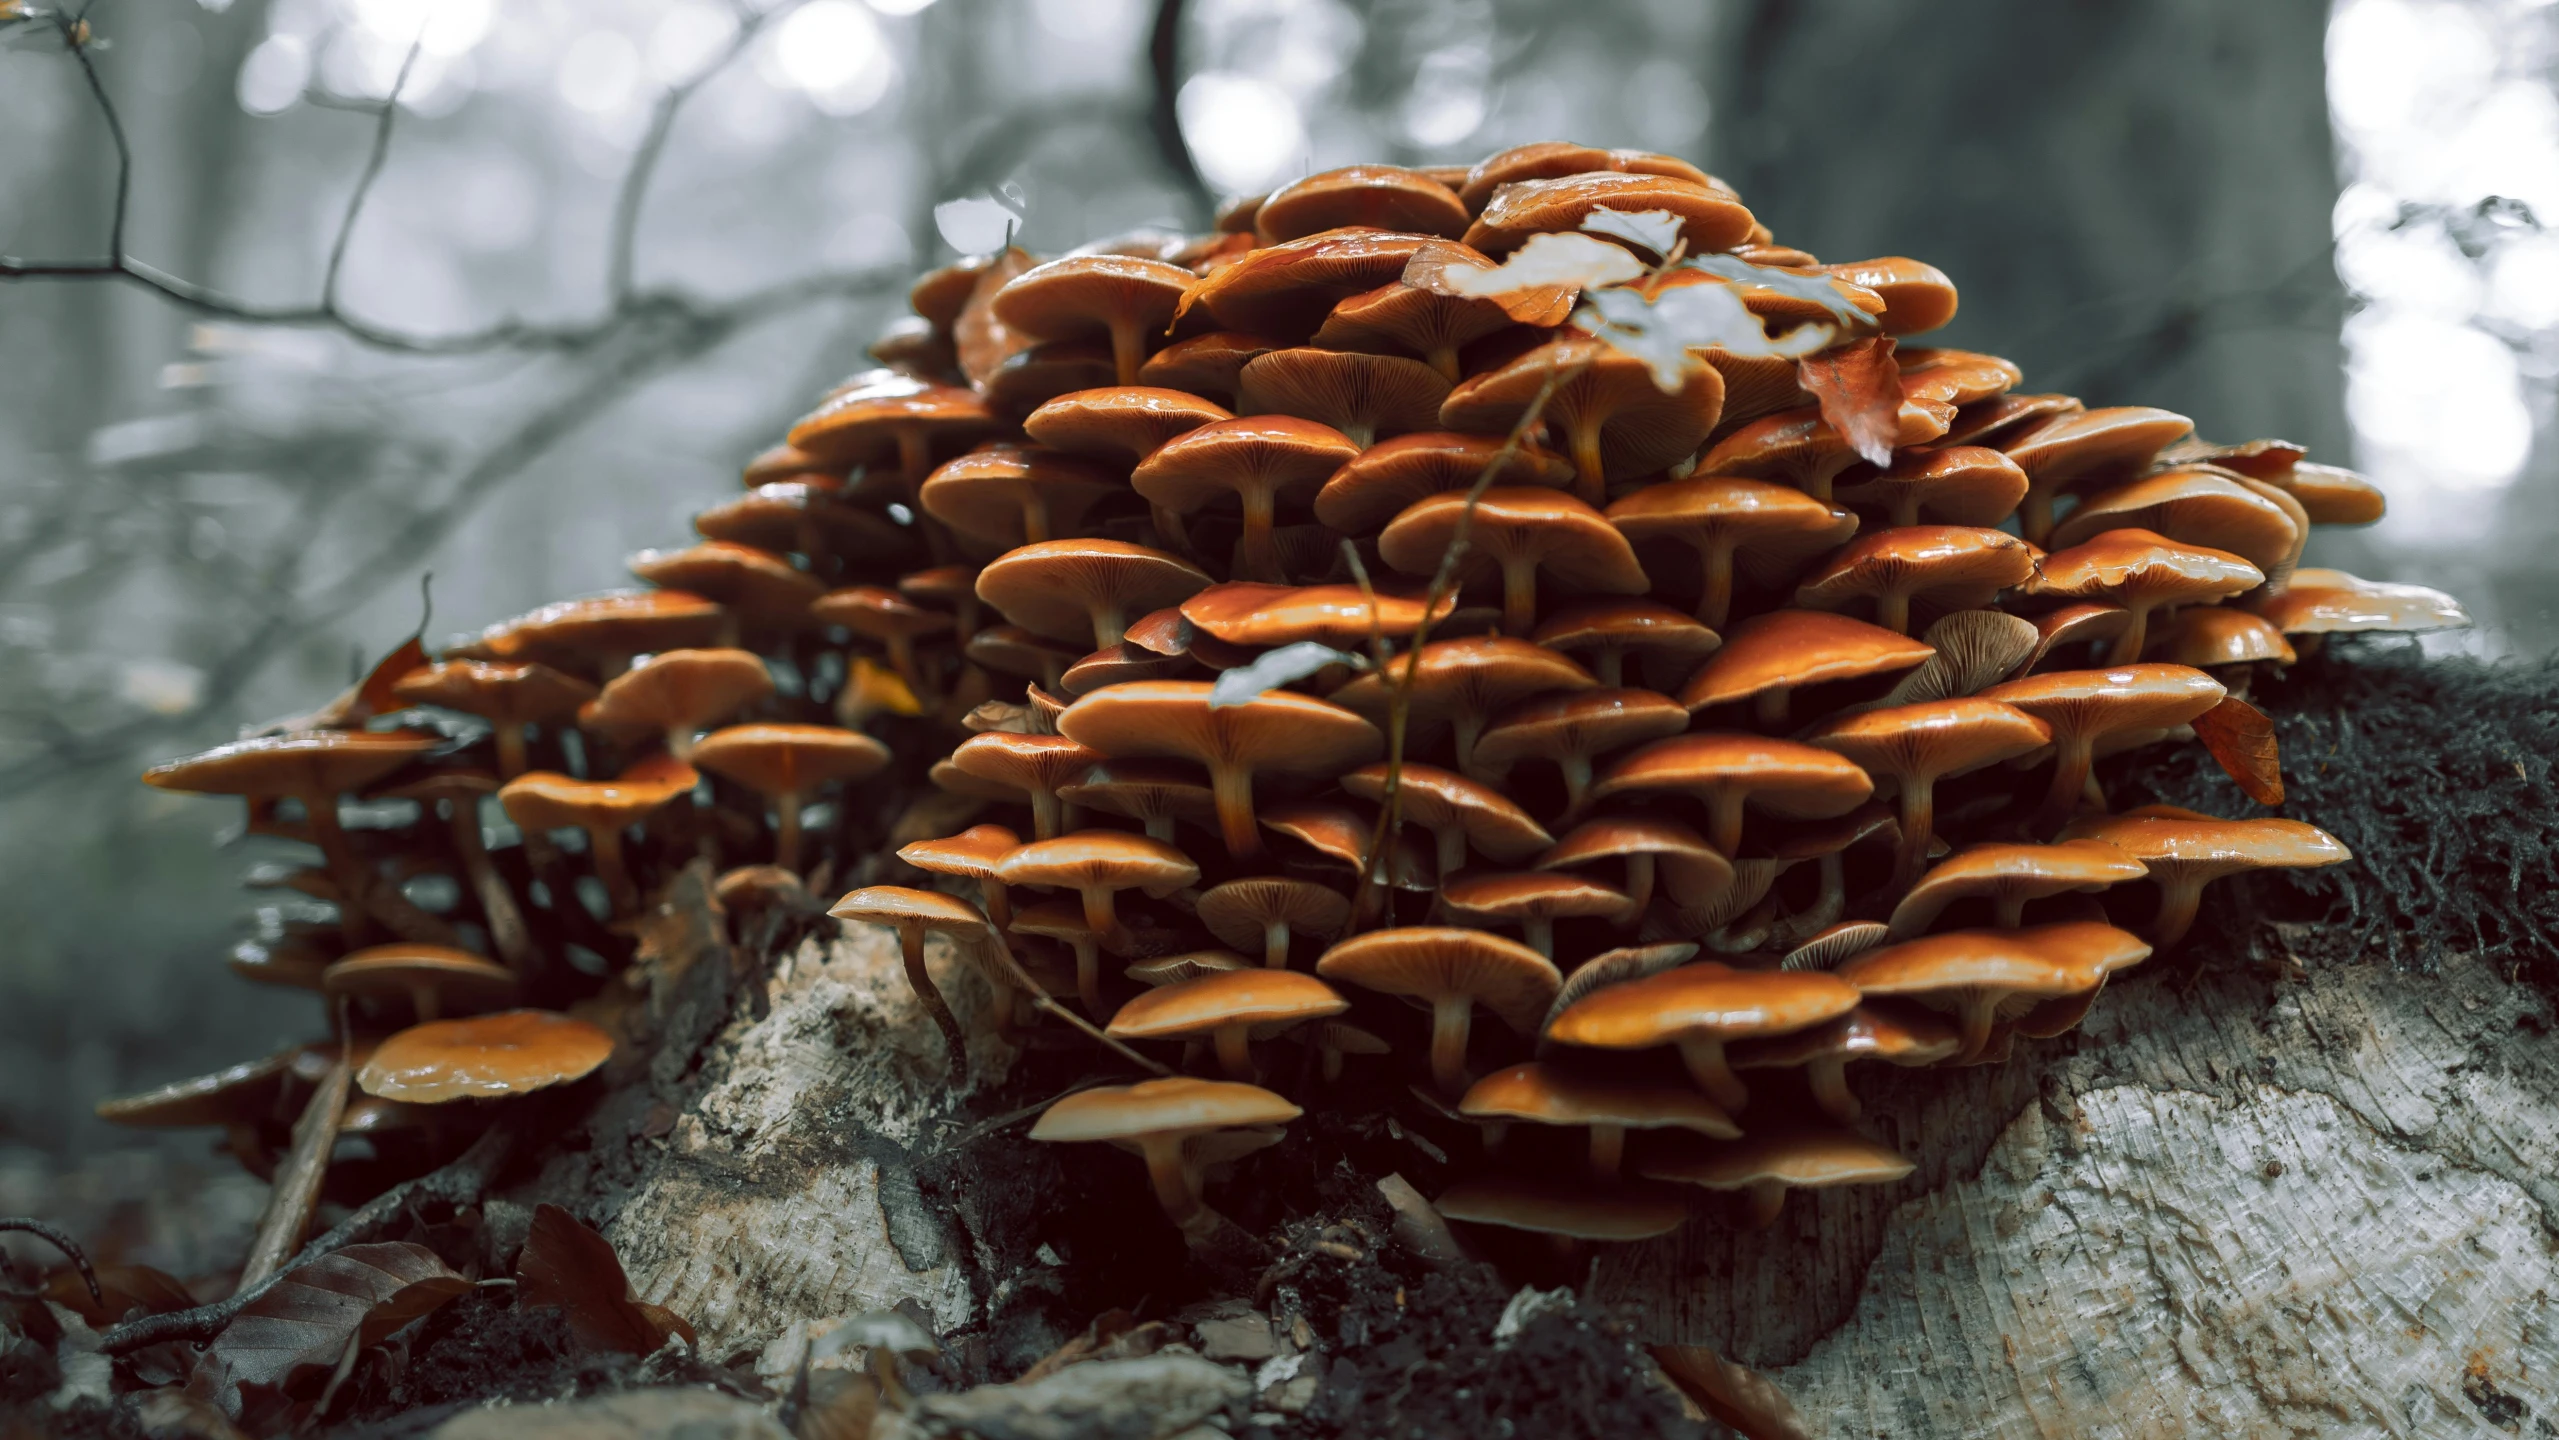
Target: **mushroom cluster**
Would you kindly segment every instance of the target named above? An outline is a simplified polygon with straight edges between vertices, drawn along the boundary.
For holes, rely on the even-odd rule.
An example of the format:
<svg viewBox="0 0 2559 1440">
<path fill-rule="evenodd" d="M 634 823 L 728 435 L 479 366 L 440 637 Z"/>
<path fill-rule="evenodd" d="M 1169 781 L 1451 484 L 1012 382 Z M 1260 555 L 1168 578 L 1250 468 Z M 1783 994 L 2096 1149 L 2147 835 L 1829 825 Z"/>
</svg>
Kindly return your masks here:
<svg viewBox="0 0 2559 1440">
<path fill-rule="evenodd" d="M 1267 1144 L 1351 1064 L 1411 1071 L 1414 1103 L 1481 1131 L 1485 1158 L 1437 1199 L 1450 1218 L 1580 1240 L 1641 1238 L 1680 1223 L 1682 1186 L 1737 1192 L 1763 1224 L 1791 1188 L 1893 1180 L 1912 1162 L 1861 1134 L 1850 1063 L 1977 1065 L 2077 1025 L 2110 975 L 2180 937 L 2212 877 L 2349 858 L 2313 826 L 2108 806 L 2093 762 L 2133 748 L 2246 734 L 2248 680 L 2336 632 L 2466 624 L 2448 596 L 2300 566 L 2311 526 L 2377 520 L 2376 489 L 2277 440 L 2214 446 L 2173 413 L 2022 392 L 2019 367 L 1989 354 L 1902 345 L 1954 316 L 1956 289 L 1932 266 L 1896 257 L 1829 265 L 1775 240 L 1725 184 L 1675 157 L 1549 142 L 1444 171 L 1354 165 L 1233 205 L 1209 236 L 1132 233 L 1044 261 L 1014 248 L 930 273 L 857 374 L 745 468 L 746 491 L 699 514 L 700 544 L 633 557 L 645 589 L 551 605 L 409 664 L 302 728 L 161 767 L 152 783 L 249 796 L 253 829 L 309 840 L 326 862 L 296 878 L 339 915 L 276 940 L 243 973 L 331 994 L 364 1091 L 418 1105 L 498 1092 L 466 1080 L 404 1081 L 457 1054 L 577 1023 L 505 1007 L 577 993 L 571 950 L 599 959 L 673 869 L 708 856 L 729 907 L 800 906 L 861 856 L 811 852 L 810 805 L 920 743 L 951 834 L 898 836 L 910 883 L 857 888 L 831 914 L 896 930 L 917 997 L 962 1077 L 970 1040 L 924 963 L 936 931 L 992 986 L 999 1043 L 1071 1026 L 1158 1077 L 1077 1091 L 1038 1122 L 1035 1139 L 1114 1142 L 1141 1155 L 1170 1217 L 1202 1234 L 1214 1170 Z M 248 1149 L 273 1152 L 312 1051 L 288 1052 L 241 1082 Z M 347 799 L 415 806 L 387 828 L 343 825 Z M 412 898 L 427 873 L 451 876 L 441 909 Z M 1720 315 L 1723 329 L 1683 335 L 1670 317 Z M 1560 1133 L 1581 1159 L 1541 1164 Z"/>
</svg>

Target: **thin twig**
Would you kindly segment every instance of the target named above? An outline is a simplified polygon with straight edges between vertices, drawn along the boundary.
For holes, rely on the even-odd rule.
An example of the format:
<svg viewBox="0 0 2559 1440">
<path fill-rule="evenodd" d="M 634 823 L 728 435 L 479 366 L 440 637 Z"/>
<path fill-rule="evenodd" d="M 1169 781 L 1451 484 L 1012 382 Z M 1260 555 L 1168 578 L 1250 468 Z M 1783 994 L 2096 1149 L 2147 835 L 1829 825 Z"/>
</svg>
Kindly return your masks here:
<svg viewBox="0 0 2559 1440">
<path fill-rule="evenodd" d="M 20 1232 L 32 1234 L 47 1242 L 68 1257 L 81 1275 L 93 1301 L 103 1303 L 103 1294 L 94 1270 L 81 1247 L 64 1231 L 45 1222 L 29 1217 L 0 1217 L 0 1232 Z M 12 1298 L 35 1298 L 6 1287 L 0 1287 L 0 1294 Z"/>
<path fill-rule="evenodd" d="M 642 206 L 682 108 L 694 94 L 742 54 L 766 25 L 795 7 L 786 2 L 760 12 L 737 6 L 737 24 L 725 49 L 693 75 L 663 92 L 653 106 L 649 125 L 617 190 L 607 253 L 607 294 L 611 305 L 620 309 L 634 298 L 637 237 Z"/>
<path fill-rule="evenodd" d="M 386 166 L 402 95 L 422 48 L 427 19 L 421 19 L 419 31 L 405 55 L 389 93 L 380 107 L 367 160 L 351 193 L 326 262 L 321 290 L 320 308 L 334 312 L 339 308 L 339 283 L 352 235 L 375 183 Z M 115 253 L 123 253 L 119 243 Z"/>
</svg>

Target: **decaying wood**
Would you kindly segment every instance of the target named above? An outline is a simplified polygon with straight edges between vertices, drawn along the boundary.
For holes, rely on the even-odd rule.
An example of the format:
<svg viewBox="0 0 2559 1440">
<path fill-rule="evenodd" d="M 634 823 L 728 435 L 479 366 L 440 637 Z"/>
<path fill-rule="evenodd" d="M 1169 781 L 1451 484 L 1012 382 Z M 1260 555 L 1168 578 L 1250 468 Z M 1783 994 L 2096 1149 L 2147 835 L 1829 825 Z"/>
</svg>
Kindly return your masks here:
<svg viewBox="0 0 2559 1440">
<path fill-rule="evenodd" d="M 1775 1378 L 1818 1434 L 1911 1436 L 2510 1433 L 2559 1408 L 2559 1269 L 2550 1240 L 2559 1208 L 2559 1061 L 2548 1053 L 2549 1010 L 2535 992 L 2466 962 L 2423 976 L 2347 963 L 2267 976 L 2169 962 L 2110 991 L 2083 1035 L 2022 1049 L 2008 1065 L 1909 1073 L 1874 1065 L 1851 1072 L 1880 1135 L 1923 1162 L 1902 1186 L 1796 1195 L 1773 1231 L 1735 1231 L 1708 1207 L 1675 1237 L 1603 1257 L 1593 1286 L 1658 1340 L 1706 1344 Z M 983 1321 L 995 1285 L 957 1208 L 918 1193 L 918 1162 L 982 1116 L 945 1086 L 939 1036 L 907 995 L 894 938 L 857 926 L 839 940 L 808 939 L 764 970 L 720 952 L 654 977 L 639 1008 L 659 1042 L 653 1062 L 602 1106 L 589 1153 L 557 1157 L 526 1195 L 582 1197 L 623 1256 L 637 1292 L 694 1320 L 706 1355 L 786 1376 L 815 1332 L 903 1301 L 945 1332 Z M 1011 1054 L 986 1025 L 987 987 L 937 940 L 930 963 L 970 1029 L 980 1082 L 999 1085 Z"/>
</svg>

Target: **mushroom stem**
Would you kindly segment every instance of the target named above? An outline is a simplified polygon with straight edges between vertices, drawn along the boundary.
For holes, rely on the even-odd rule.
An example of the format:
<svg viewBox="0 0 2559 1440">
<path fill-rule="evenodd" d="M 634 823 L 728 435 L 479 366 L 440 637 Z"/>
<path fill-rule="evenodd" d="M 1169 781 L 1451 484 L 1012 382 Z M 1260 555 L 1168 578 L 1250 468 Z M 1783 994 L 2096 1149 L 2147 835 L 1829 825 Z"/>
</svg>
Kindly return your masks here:
<svg viewBox="0 0 2559 1440">
<path fill-rule="evenodd" d="M 1689 1074 L 1710 1099 L 1728 1111 L 1739 1112 L 1748 1105 L 1749 1092 L 1728 1065 L 1722 1040 L 1692 1035 L 1679 1040 L 1677 1046 Z"/>
<path fill-rule="evenodd" d="M 802 797 L 796 789 L 782 791 L 775 797 L 776 821 L 775 864 L 783 869 L 795 872 L 799 869 L 799 856 L 802 834 Z"/>
<path fill-rule="evenodd" d="M 1467 837 L 1463 825 L 1451 824 L 1435 831 L 1438 873 L 1442 880 L 1464 869 L 1467 862 Z"/>
<path fill-rule="evenodd" d="M 1043 543 L 1053 538 L 1048 507 L 1043 497 L 1035 490 L 1023 495 L 1021 502 L 1021 514 L 1025 544 Z"/>
<path fill-rule="evenodd" d="M 1621 918 L 1616 921 L 1619 928 L 1632 928 L 1648 906 L 1655 888 L 1658 867 L 1655 855 L 1650 852 L 1638 852 L 1627 856 L 1625 871 L 1625 891 L 1628 902 Z"/>
<path fill-rule="evenodd" d="M 1287 969 L 1291 934 L 1289 925 L 1283 918 L 1264 922 L 1266 968 Z"/>
<path fill-rule="evenodd" d="M 1116 891 L 1106 886 L 1088 886 L 1080 890 L 1086 925 L 1098 938 L 1116 935 L 1121 927 L 1116 916 Z"/>
<path fill-rule="evenodd" d="M 1816 1102 L 1824 1112 L 1845 1124 L 1853 1124 L 1861 1118 L 1862 1107 L 1846 1084 L 1846 1061 L 1844 1057 L 1830 1056 L 1813 1060 L 1805 1068 L 1806 1079 Z"/>
<path fill-rule="evenodd" d="M 1029 804 L 1033 814 L 1034 840 L 1055 839 L 1061 832 L 1060 817 L 1061 803 L 1053 791 L 1042 789 L 1032 789 L 1027 792 Z"/>
<path fill-rule="evenodd" d="M 1438 997 L 1433 1006 L 1431 1061 L 1434 1083 L 1443 1095 L 1453 1100 L 1463 1095 L 1467 1087 L 1466 1054 L 1471 1031 L 1472 998 L 1462 995 Z"/>
<path fill-rule="evenodd" d="M 1734 586 L 1733 540 L 1726 538 L 1698 545 L 1703 581 L 1703 586 L 1695 617 L 1709 628 L 1720 630 L 1728 620 Z"/>
<path fill-rule="evenodd" d="M 442 1018 L 439 991 L 432 983 L 412 983 L 407 990 L 416 1022 L 421 1024 L 434 1022 Z"/>
<path fill-rule="evenodd" d="M 1213 1033 L 1215 1051 L 1222 1070 L 1229 1078 L 1249 1083 L 1256 1079 L 1257 1072 L 1250 1053 L 1248 1026 L 1238 1024 L 1218 1027 Z"/>
<path fill-rule="evenodd" d="M 1819 884 L 1813 903 L 1793 921 L 1792 934 L 1806 938 L 1839 922 L 1845 912 L 1844 857 L 1839 851 L 1820 857 L 1818 872 Z"/>
<path fill-rule="evenodd" d="M 1251 860 L 1262 853 L 1255 813 L 1251 771 L 1230 762 L 1210 767 L 1211 786 L 1223 837 L 1229 856 L 1238 861 Z"/>
<path fill-rule="evenodd" d="M 1993 897 L 1995 927 L 2003 929 L 2017 929 L 2023 925 L 2023 911 L 2027 897 L 2021 892 L 2002 891 Z"/>
<path fill-rule="evenodd" d="M 1095 938 L 1071 941 L 1076 957 L 1078 997 L 1088 1016 L 1097 1021 L 1106 1021 L 1108 1017 L 1101 992 L 1100 947 Z"/>
<path fill-rule="evenodd" d="M 1779 685 L 1760 691 L 1753 699 L 1753 720 L 1763 732 L 1776 732 L 1783 730 L 1788 717 L 1792 687 Z"/>
<path fill-rule="evenodd" d="M 1745 798 L 1739 790 L 1727 789 L 1715 793 L 1709 804 L 1709 846 L 1729 858 L 1737 855 L 1743 827 Z"/>
<path fill-rule="evenodd" d="M 1910 595 L 1898 590 L 1888 590 L 1875 597 L 1876 623 L 1881 627 L 1899 634 L 1907 634 L 1909 629 L 1910 609 Z"/>
<path fill-rule="evenodd" d="M 1482 779 L 1486 778 L 1475 769 L 1474 751 L 1487 722 L 1487 717 L 1477 712 L 1465 711 L 1454 717 L 1452 724 L 1452 743 L 1456 769 L 1470 778 Z M 1402 753 L 1400 743 L 1397 753 Z"/>
<path fill-rule="evenodd" d="M 1320 1047 L 1320 1073 L 1323 1083 L 1329 1086 L 1339 1082 L 1343 1069 L 1345 1052 L 1338 1047 L 1327 1044 Z"/>
<path fill-rule="evenodd" d="M 931 469 L 929 440 L 919 425 L 908 424 L 897 426 L 895 431 L 902 479 L 907 502 L 920 522 L 925 517 L 919 492 Z"/>
<path fill-rule="evenodd" d="M 1113 316 L 1109 326 L 1111 336 L 1117 385 L 1132 386 L 1138 383 L 1140 369 L 1146 356 L 1145 328 L 1135 316 Z"/>
<path fill-rule="evenodd" d="M 1959 1066 L 1972 1063 L 1987 1049 L 1995 1022 L 1998 1003 L 2003 997 L 2001 992 L 1975 987 L 1960 992 L 1958 999 L 1958 1017 L 1961 1028 L 1961 1048 L 1949 1063 Z"/>
<path fill-rule="evenodd" d="M 1183 518 L 1179 512 L 1160 504 L 1152 504 L 1150 510 L 1153 526 L 1167 550 L 1178 555 L 1186 555 L 1192 552 Z"/>
<path fill-rule="evenodd" d="M 949 1067 L 956 1082 L 964 1086 L 968 1081 L 969 1063 L 964 1033 L 935 984 L 925 963 L 925 927 L 919 923 L 908 923 L 897 926 L 900 938 L 903 966 L 911 988 L 942 1034 L 947 1046 Z"/>
<path fill-rule="evenodd" d="M 1563 814 L 1567 817 L 1578 814 L 1586 802 L 1588 790 L 1593 777 L 1593 765 L 1590 756 L 1584 752 L 1568 751 L 1553 757 L 1566 789 L 1567 806 Z"/>
<path fill-rule="evenodd" d="M 1615 1182 L 1621 1174 L 1626 1131 L 1624 1126 L 1615 1124 L 1593 1124 L 1589 1132 L 1589 1164 L 1594 1177 L 1602 1182 Z"/>
<path fill-rule="evenodd" d="M 1593 673 L 1602 688 L 1621 688 L 1623 681 L 1624 648 L 1619 646 L 1607 645 L 1599 648 L 1594 654 L 1592 662 Z"/>
<path fill-rule="evenodd" d="M 2131 616 L 2123 631 L 2115 638 L 2106 654 L 2104 663 L 2111 665 L 2128 664 L 2138 660 L 2146 642 L 2147 620 L 2151 606 L 2125 598 L 2124 603 Z"/>
<path fill-rule="evenodd" d="M 1909 527 L 1919 524 L 1920 503 L 1916 487 L 1902 486 L 1894 491 L 1889 502 L 1890 525 L 1894 527 Z"/>
<path fill-rule="evenodd" d="M 1097 601 L 1089 607 L 1089 614 L 1095 637 L 1097 650 L 1106 650 L 1121 644 L 1124 637 L 1126 623 L 1123 605 L 1117 602 Z M 1062 671 L 1061 682 L 1046 687 L 1053 691 L 1062 688 Z"/>
<path fill-rule="evenodd" d="M 1772 1179 L 1754 1180 L 1745 1187 L 1743 1194 L 1744 1217 L 1741 1228 L 1752 1230 L 1764 1229 L 1774 1224 L 1784 1206 L 1787 1188 L 1783 1181 Z"/>
<path fill-rule="evenodd" d="M 1586 503 L 1597 509 L 1606 505 L 1605 470 L 1601 446 L 1602 428 L 1575 414 L 1561 421 L 1568 438 L 1568 450 L 1576 469 L 1576 494 Z"/>
<path fill-rule="evenodd" d="M 477 799 L 459 796 L 446 802 L 451 807 L 448 823 L 453 844 L 478 901 L 494 947 L 507 965 L 521 976 L 529 974 L 536 963 L 529 930 L 510 888 L 495 870 L 484 844 Z"/>
<path fill-rule="evenodd" d="M 2153 872 L 2159 882 L 2161 894 L 2159 907 L 2151 926 L 2153 944 L 2161 950 L 2173 945 L 2188 932 L 2197 913 L 2202 886 L 2201 882 L 2180 877 L 2173 878 Z"/>
<path fill-rule="evenodd" d="M 1906 889 L 1922 874 L 1933 833 L 1933 776 L 1905 776 L 1900 783 L 1900 836 L 1891 886 L 1894 894 Z"/>
<path fill-rule="evenodd" d="M 606 889 L 613 917 L 624 917 L 636 912 L 640 904 L 639 892 L 628 870 L 624 854 L 621 828 L 611 825 L 598 825 L 587 828 L 591 861 L 595 874 Z"/>
<path fill-rule="evenodd" d="M 2074 812 L 2091 769 L 2093 754 L 2093 737 L 2076 734 L 2055 734 L 2054 776 L 2034 823 L 2037 831 L 2048 832 L 2058 829 Z"/>
<path fill-rule="evenodd" d="M 236 1293 L 243 1293 L 278 1271 L 300 1247 L 319 1196 L 350 1092 L 351 1066 L 342 1052 L 320 1081 L 294 1124 L 290 1152 L 275 1174 L 269 1200 L 248 1253 Z"/>
<path fill-rule="evenodd" d="M 1000 933 L 1009 930 L 1012 920 L 1009 902 L 1009 888 L 1005 882 L 988 874 L 980 879 L 983 904 L 991 925 Z"/>
<path fill-rule="evenodd" d="M 894 634 L 884 638 L 883 643 L 894 670 L 921 699 L 927 688 L 921 676 L 912 637 Z"/>
<path fill-rule="evenodd" d="M 500 721 L 492 724 L 492 735 L 496 754 L 498 773 L 501 780 L 511 780 L 523 774 L 528 768 L 527 747 L 523 724 L 514 722 Z"/>
<path fill-rule="evenodd" d="M 305 810 L 311 841 L 319 849 L 338 896 L 337 902 L 342 936 L 349 948 L 362 945 L 371 926 L 366 904 L 370 891 L 370 877 L 354 852 L 338 816 L 338 798 L 334 793 L 316 792 L 297 796 Z"/>
<path fill-rule="evenodd" d="M 1537 607 L 1537 561 L 1532 555 L 1505 557 L 1502 563 L 1504 591 L 1504 629 L 1507 634 L 1523 637 L 1535 627 Z"/>
<path fill-rule="evenodd" d="M 1454 386 L 1462 381 L 1464 377 L 1457 348 L 1453 346 L 1440 346 L 1428 350 L 1422 358 Z"/>
<path fill-rule="evenodd" d="M 1158 1202 L 1168 1216 L 1178 1224 L 1188 1222 L 1202 1210 L 1201 1200 L 1191 1187 L 1184 1158 L 1184 1144 L 1181 1136 L 1157 1134 L 1137 1137 L 1136 1141 L 1147 1167 Z"/>
<path fill-rule="evenodd" d="M 2022 538 L 2029 544 L 2044 546 L 2049 538 L 2053 523 L 2053 510 L 2054 494 L 2048 490 L 2032 487 L 2020 503 L 2017 513 Z"/>
<path fill-rule="evenodd" d="M 1233 553 L 1232 575 L 1235 580 L 1285 584 L 1274 534 L 1276 497 L 1272 487 L 1265 483 L 1251 483 L 1239 487 L 1238 493 L 1242 503 L 1243 528 Z"/>
<path fill-rule="evenodd" d="M 1549 916 L 1533 915 L 1522 919 L 1523 941 L 1551 961 L 1554 953 L 1553 920 Z"/>
</svg>

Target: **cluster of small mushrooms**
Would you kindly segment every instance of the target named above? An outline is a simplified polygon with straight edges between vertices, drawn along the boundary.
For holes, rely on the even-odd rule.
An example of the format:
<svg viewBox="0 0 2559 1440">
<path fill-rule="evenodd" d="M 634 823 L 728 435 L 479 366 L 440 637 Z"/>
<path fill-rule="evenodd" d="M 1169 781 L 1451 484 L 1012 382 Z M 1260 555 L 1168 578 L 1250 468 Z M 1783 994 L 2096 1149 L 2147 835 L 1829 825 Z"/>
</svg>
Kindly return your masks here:
<svg viewBox="0 0 2559 1440">
<path fill-rule="evenodd" d="M 1900 257 L 1831 265 L 1776 242 L 1724 184 L 1673 157 L 1553 142 L 1502 152 L 1469 169 L 1341 168 L 1230 207 L 1211 236 L 1127 235 L 1044 262 L 1013 249 L 928 274 L 875 358 L 745 470 L 746 492 L 699 513 L 700 543 L 632 558 L 646 588 L 559 603 L 385 668 L 321 715 L 152 770 L 154 786 L 247 797 L 251 830 L 308 841 L 321 863 L 271 878 L 337 907 L 240 948 L 240 973 L 330 998 L 330 1040 L 105 1107 L 119 1121 L 226 1125 L 243 1162 L 277 1172 L 289 1254 L 337 1133 L 374 1141 L 359 1192 L 445 1156 L 516 1095 L 594 1070 L 613 1041 L 571 1014 L 666 878 L 708 856 L 731 915 L 791 905 L 866 862 L 804 819 L 880 810 L 859 785 L 929 748 L 939 830 L 895 836 L 906 872 L 842 896 L 834 917 L 890 927 L 957 1077 L 970 1041 L 926 963 L 932 933 L 992 988 L 993 1044 L 1092 1043 L 1157 1077 L 1079 1090 L 1046 1110 L 1034 1139 L 1111 1142 L 1142 1154 L 1164 1209 L 1192 1235 L 1217 1223 L 1203 1188 L 1355 1065 L 1409 1069 L 1416 1102 L 1483 1129 L 1486 1161 L 1435 1199 L 1448 1218 L 1578 1240 L 1643 1238 L 1677 1226 L 1695 1189 L 1735 1191 L 1763 1224 L 1792 1188 L 1893 1180 L 1911 1161 L 1862 1134 L 1851 1064 L 1977 1065 L 2078 1024 L 2111 974 L 2178 940 L 2214 877 L 2349 858 L 2311 825 L 2107 806 L 2091 763 L 2245 718 L 2249 678 L 2335 633 L 2465 624 L 2448 596 L 2299 565 L 2311 526 L 2375 521 L 2379 492 L 2282 441 L 2208 445 L 2177 414 L 2020 392 L 2019 368 L 1992 355 L 1900 345 L 1955 314 L 1948 278 Z M 1640 355 L 1588 317 L 1647 309 L 1694 287 L 1721 287 L 1748 315 L 1748 340 Z M 1613 283 L 1513 262 L 1564 234 L 1620 251 Z"/>
</svg>

